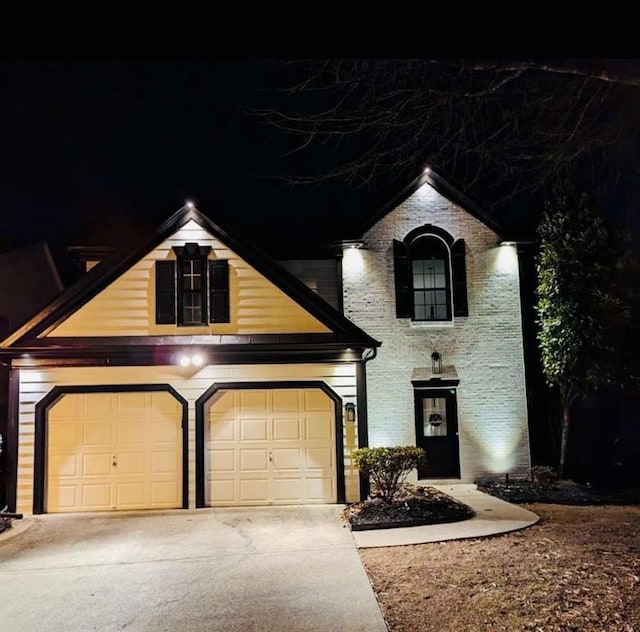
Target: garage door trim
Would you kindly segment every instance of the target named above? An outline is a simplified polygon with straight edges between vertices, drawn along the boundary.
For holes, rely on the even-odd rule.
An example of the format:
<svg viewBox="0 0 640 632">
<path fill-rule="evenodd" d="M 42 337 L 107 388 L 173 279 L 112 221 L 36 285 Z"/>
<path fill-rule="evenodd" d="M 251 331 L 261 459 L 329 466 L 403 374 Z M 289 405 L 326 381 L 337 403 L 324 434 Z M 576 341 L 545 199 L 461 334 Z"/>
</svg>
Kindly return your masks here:
<svg viewBox="0 0 640 632">
<path fill-rule="evenodd" d="M 171 386 L 167 384 L 125 384 L 121 385 L 84 385 L 56 386 L 35 405 L 35 437 L 33 514 L 40 514 L 45 513 L 45 488 L 48 438 L 47 440 L 48 411 L 63 396 L 69 394 L 113 393 L 134 392 L 166 392 L 173 396 L 182 406 L 182 509 L 188 508 L 188 402 Z"/>
<path fill-rule="evenodd" d="M 250 389 L 320 389 L 331 398 L 334 404 L 335 430 L 335 437 L 337 504 L 344 504 L 346 495 L 345 491 L 343 433 L 342 399 L 335 391 L 324 382 L 320 381 L 268 381 L 266 382 L 230 382 L 213 384 L 197 399 L 195 407 L 196 422 L 196 508 L 206 507 L 205 496 L 205 405 L 217 392 L 224 391 Z"/>
</svg>

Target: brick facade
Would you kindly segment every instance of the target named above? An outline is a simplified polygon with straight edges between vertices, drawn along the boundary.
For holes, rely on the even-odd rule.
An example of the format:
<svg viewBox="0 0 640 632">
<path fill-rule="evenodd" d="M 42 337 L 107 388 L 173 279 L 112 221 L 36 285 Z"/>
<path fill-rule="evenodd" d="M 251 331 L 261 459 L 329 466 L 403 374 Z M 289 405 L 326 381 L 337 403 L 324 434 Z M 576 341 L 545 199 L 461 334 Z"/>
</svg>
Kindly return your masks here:
<svg viewBox="0 0 640 632">
<path fill-rule="evenodd" d="M 414 194 L 385 216 L 364 235 L 364 249 L 345 251 L 343 259 L 343 296 L 345 316 L 383 343 L 376 358 L 367 364 L 369 442 L 371 446 L 415 444 L 414 393 L 410 375 L 415 367 L 430 367 L 432 351 L 441 352 L 445 365 L 453 365 L 460 379 L 457 394 L 461 481 L 472 482 L 480 477 L 521 476 L 527 474 L 530 466 L 517 256 L 514 246 L 498 246 L 499 237 L 482 223 L 435 191 L 429 184 L 424 184 Z M 466 246 L 466 267 L 469 316 L 455 318 L 453 323 L 413 323 L 409 318 L 397 319 L 395 313 L 393 239 L 402 240 L 411 230 L 426 224 L 432 224 L 446 230 L 456 239 L 464 238 Z"/>
</svg>

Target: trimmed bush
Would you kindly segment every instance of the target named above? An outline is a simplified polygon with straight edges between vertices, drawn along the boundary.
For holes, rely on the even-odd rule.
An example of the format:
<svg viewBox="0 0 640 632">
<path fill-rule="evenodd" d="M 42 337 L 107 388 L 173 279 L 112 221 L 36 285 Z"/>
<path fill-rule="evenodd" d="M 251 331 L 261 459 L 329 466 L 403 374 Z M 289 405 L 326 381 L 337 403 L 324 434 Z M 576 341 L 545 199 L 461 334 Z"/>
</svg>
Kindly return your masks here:
<svg viewBox="0 0 640 632">
<path fill-rule="evenodd" d="M 379 493 L 382 500 L 387 503 L 391 503 L 395 498 L 402 484 L 406 479 L 410 471 L 423 464 L 426 457 L 424 450 L 415 446 L 397 446 L 395 447 L 363 448 L 354 450 L 352 454 L 354 463 L 357 468 L 368 475 Z"/>
</svg>

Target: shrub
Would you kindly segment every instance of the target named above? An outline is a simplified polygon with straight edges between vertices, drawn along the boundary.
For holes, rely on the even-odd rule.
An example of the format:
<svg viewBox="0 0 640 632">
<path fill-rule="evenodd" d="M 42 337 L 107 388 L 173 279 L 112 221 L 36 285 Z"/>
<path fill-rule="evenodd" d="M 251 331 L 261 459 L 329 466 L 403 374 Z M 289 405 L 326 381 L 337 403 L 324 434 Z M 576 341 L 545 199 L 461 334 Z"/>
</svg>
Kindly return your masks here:
<svg viewBox="0 0 640 632">
<path fill-rule="evenodd" d="M 547 466 L 533 466 L 531 469 L 531 479 L 533 483 L 542 487 L 548 487 L 557 480 L 558 476 L 554 468 Z"/>
<path fill-rule="evenodd" d="M 353 451 L 353 459 L 355 466 L 370 477 L 380 494 L 381 499 L 385 502 L 389 503 L 393 501 L 403 483 L 411 470 L 416 468 L 424 462 L 426 455 L 423 449 L 413 446 L 399 446 L 395 447 L 361 448 Z"/>
</svg>

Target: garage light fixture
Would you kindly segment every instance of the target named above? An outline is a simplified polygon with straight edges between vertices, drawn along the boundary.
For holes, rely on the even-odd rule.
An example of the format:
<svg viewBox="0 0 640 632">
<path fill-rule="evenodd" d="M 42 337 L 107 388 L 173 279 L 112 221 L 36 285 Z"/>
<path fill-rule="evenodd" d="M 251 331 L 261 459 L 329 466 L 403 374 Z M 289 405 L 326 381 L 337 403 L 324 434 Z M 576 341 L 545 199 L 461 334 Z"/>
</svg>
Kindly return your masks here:
<svg viewBox="0 0 640 632">
<path fill-rule="evenodd" d="M 201 367 L 204 363 L 204 359 L 203 355 L 199 353 L 188 354 L 184 354 L 180 355 L 178 360 L 180 365 L 185 368 L 190 366 L 197 367 Z"/>
</svg>

